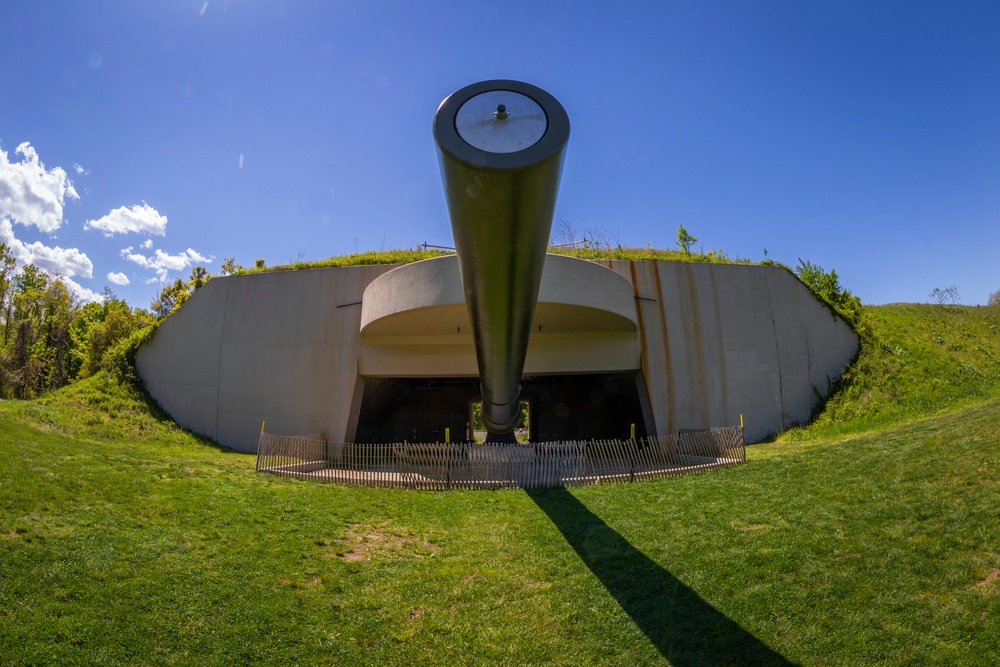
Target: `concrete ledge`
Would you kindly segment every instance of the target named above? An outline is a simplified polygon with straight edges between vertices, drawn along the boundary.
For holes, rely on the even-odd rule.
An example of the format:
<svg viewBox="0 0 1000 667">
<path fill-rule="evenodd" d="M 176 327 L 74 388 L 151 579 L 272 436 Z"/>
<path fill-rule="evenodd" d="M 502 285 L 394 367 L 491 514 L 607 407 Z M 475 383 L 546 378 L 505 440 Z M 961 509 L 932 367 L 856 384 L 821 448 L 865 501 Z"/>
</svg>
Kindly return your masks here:
<svg viewBox="0 0 1000 667">
<path fill-rule="evenodd" d="M 364 338 L 471 334 L 471 330 L 457 256 L 453 255 L 425 260 L 398 267 L 374 280 L 365 290 L 362 306 L 361 333 Z M 578 332 L 637 331 L 635 306 L 631 286 L 627 280 L 598 264 L 561 255 L 547 255 L 532 330 L 536 331 L 569 333 Z"/>
</svg>

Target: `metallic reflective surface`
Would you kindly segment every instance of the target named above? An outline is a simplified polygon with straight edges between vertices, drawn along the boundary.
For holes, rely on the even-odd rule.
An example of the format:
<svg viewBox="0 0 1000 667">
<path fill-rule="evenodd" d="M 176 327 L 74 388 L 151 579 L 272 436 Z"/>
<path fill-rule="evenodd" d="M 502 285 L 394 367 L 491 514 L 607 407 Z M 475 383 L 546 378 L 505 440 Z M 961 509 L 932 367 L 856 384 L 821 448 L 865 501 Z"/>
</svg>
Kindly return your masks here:
<svg viewBox="0 0 1000 667">
<path fill-rule="evenodd" d="M 435 116 L 433 126 L 468 310 L 473 331 L 483 399 L 482 416 L 491 441 L 511 440 L 518 416 L 522 374 L 558 189 L 565 147 L 569 136 L 569 120 L 562 106 L 550 94 L 526 83 L 497 79 L 467 86 L 445 99 Z M 547 128 L 533 144 L 515 151 L 489 152 L 465 140 L 458 131 L 459 114 L 471 102 L 470 110 L 486 110 L 515 116 L 533 108 L 520 99 L 525 98 L 544 111 Z M 472 132 L 474 142 L 486 146 L 495 145 L 480 137 L 489 133 Z M 526 125 L 532 128 L 537 124 L 528 113 Z M 506 108 L 501 112 L 495 106 L 502 103 Z M 512 145 L 501 141 L 501 148 Z"/>
<path fill-rule="evenodd" d="M 464 103 L 457 112 L 455 120 L 456 129 L 460 137 L 474 148 L 493 153 L 509 153 L 519 151 L 536 144 L 544 134 L 548 125 L 544 110 L 531 98 L 516 92 L 505 90 L 495 90 L 476 95 Z"/>
</svg>

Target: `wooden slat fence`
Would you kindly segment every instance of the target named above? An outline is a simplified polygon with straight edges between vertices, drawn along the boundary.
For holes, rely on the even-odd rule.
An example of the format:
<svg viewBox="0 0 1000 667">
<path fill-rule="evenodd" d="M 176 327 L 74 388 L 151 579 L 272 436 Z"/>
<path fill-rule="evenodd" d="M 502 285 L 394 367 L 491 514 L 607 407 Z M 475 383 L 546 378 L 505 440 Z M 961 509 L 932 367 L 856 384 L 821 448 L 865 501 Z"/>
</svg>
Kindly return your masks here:
<svg viewBox="0 0 1000 667">
<path fill-rule="evenodd" d="M 549 488 L 604 483 L 629 482 L 679 475 L 738 464 L 745 461 L 744 431 L 740 426 L 699 430 L 686 430 L 674 435 L 625 440 L 568 441 L 506 445 L 491 445 L 468 443 L 402 443 L 392 444 L 328 443 L 322 435 L 286 436 L 261 433 L 256 468 L 260 472 L 354 485 L 438 490 L 459 489 Z"/>
</svg>

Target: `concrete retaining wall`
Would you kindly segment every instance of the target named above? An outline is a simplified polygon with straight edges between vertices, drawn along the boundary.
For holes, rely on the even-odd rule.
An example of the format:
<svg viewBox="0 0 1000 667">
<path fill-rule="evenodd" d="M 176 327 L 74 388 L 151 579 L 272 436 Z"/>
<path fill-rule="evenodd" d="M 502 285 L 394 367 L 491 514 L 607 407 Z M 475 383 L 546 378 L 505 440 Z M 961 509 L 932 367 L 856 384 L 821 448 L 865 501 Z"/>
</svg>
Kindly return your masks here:
<svg viewBox="0 0 1000 667">
<path fill-rule="evenodd" d="M 603 263 L 631 280 L 639 310 L 642 363 L 657 434 L 673 433 L 683 428 L 703 428 L 738 425 L 742 414 L 748 442 L 754 442 L 797 423 L 807 423 L 818 400 L 817 393 L 826 395 L 829 384 L 857 354 L 858 338 L 849 326 L 820 301 L 793 275 L 779 267 L 679 262 L 612 261 Z"/>
<path fill-rule="evenodd" d="M 475 376 L 475 360 L 470 334 L 457 330 L 454 336 L 422 335 L 409 341 L 401 332 L 367 344 L 362 335 L 362 300 L 367 286 L 394 266 L 360 266 L 242 275 L 212 279 L 166 320 L 137 356 L 137 369 L 151 395 L 183 426 L 236 450 L 255 451 L 262 420 L 267 420 L 268 432 L 288 434 L 326 432 L 332 442 L 353 438 L 365 375 L 391 375 L 395 368 L 412 368 L 417 375 Z M 857 336 L 789 272 L 777 267 L 671 262 L 598 261 L 628 280 L 632 292 L 611 289 L 624 302 L 609 305 L 607 293 L 597 300 L 605 311 L 623 313 L 638 326 L 632 331 L 561 331 L 532 335 L 525 373 L 564 373 L 642 369 L 654 423 L 645 425 L 649 434 L 667 434 L 683 428 L 736 425 L 743 414 L 748 442 L 808 419 L 818 396 L 856 354 Z M 401 313 L 399 304 L 381 309 L 366 303 L 366 312 Z M 558 294 L 566 289 L 564 275 L 547 293 Z M 562 270 L 547 272 L 558 277 L 573 267 L 558 257 Z M 567 308 L 586 303 L 571 294 Z M 399 298 L 402 287 L 378 298 Z M 429 294 L 451 294 L 452 286 Z M 560 314 L 560 305 L 552 301 L 552 313 Z M 576 321 L 562 312 L 561 323 Z"/>
<path fill-rule="evenodd" d="M 139 350 L 135 365 L 149 392 L 178 423 L 227 447 L 254 452 L 263 419 L 272 433 L 293 434 L 326 432 L 331 441 L 349 440 L 352 414 L 356 420 L 360 345 L 361 298 L 367 284 L 393 266 L 361 266 L 216 277 L 208 282 L 162 324 L 149 343 Z"/>
</svg>

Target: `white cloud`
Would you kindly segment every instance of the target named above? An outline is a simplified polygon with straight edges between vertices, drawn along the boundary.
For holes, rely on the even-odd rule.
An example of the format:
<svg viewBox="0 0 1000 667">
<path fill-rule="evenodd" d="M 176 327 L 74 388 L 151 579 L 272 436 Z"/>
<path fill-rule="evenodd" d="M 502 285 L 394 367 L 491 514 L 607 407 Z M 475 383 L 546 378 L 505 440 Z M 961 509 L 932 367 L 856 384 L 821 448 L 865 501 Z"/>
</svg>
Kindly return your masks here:
<svg viewBox="0 0 1000 667">
<path fill-rule="evenodd" d="M 57 167 L 47 170 L 30 143 L 24 142 L 16 148 L 15 153 L 23 157 L 19 162 L 10 162 L 7 152 L 0 150 L 0 219 L 8 219 L 26 226 L 35 225 L 41 232 L 52 233 L 62 225 L 65 197 L 80 199 L 64 169 Z"/>
<path fill-rule="evenodd" d="M 119 233 L 142 232 L 161 236 L 165 235 L 167 217 L 161 214 L 152 207 L 144 202 L 141 206 L 136 204 L 130 208 L 123 206 L 113 210 L 99 219 L 87 221 L 84 226 L 85 229 L 97 229 L 103 231 L 107 237 Z"/>
<path fill-rule="evenodd" d="M 112 283 L 116 285 L 123 286 L 129 285 L 130 281 L 128 277 L 123 273 L 119 272 L 109 272 L 107 275 L 107 280 Z"/>
<path fill-rule="evenodd" d="M 100 303 L 104 301 L 104 294 L 95 292 L 87 288 L 83 287 L 74 281 L 63 276 L 57 278 L 64 283 L 70 292 L 83 302 L 95 302 Z"/>
<path fill-rule="evenodd" d="M 48 247 L 38 242 L 27 244 L 15 238 L 11 224 L 8 219 L 0 219 L 0 242 L 5 243 L 20 266 L 30 263 L 54 275 L 75 276 L 91 278 L 93 274 L 93 264 L 86 254 L 75 248 Z"/>
<path fill-rule="evenodd" d="M 120 254 L 124 258 L 144 268 L 154 271 L 159 282 L 166 282 L 169 271 L 182 271 L 196 264 L 207 264 L 214 260 L 213 256 L 206 257 L 190 248 L 176 255 L 169 254 L 157 249 L 152 257 L 134 252 L 132 246 L 122 250 Z"/>
<path fill-rule="evenodd" d="M 152 239 L 148 239 L 139 246 L 145 249 L 149 249 L 153 247 L 153 243 Z"/>
<path fill-rule="evenodd" d="M 87 169 L 80 164 L 74 163 L 73 167 L 77 174 L 84 175 L 88 175 L 91 173 L 89 169 Z"/>
</svg>

